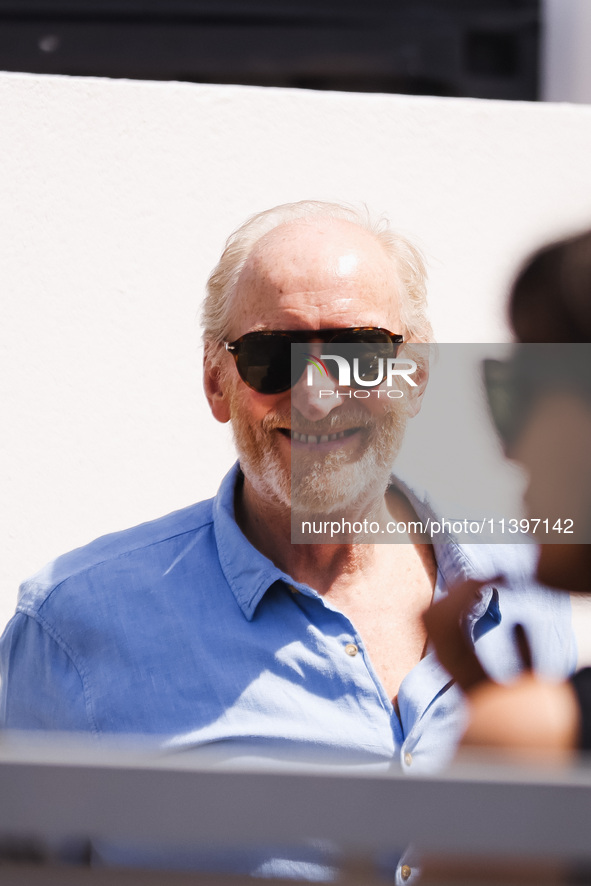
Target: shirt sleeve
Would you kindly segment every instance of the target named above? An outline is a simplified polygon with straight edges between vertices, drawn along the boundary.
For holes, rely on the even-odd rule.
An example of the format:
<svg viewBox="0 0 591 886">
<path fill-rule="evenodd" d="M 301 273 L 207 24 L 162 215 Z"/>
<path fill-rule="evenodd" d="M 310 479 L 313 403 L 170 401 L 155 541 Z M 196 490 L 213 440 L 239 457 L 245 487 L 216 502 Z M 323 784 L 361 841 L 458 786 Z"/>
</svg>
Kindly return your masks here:
<svg viewBox="0 0 591 886">
<path fill-rule="evenodd" d="M 580 708 L 581 718 L 580 749 L 586 751 L 591 750 L 591 667 L 587 667 L 574 674 L 571 678 L 571 684 L 575 691 Z"/>
<path fill-rule="evenodd" d="M 8 624 L 0 642 L 0 727 L 15 729 L 71 730 L 88 732 L 92 729 L 88 713 L 83 680 L 78 670 L 64 646 L 45 629 L 34 617 L 18 612 Z"/>
</svg>

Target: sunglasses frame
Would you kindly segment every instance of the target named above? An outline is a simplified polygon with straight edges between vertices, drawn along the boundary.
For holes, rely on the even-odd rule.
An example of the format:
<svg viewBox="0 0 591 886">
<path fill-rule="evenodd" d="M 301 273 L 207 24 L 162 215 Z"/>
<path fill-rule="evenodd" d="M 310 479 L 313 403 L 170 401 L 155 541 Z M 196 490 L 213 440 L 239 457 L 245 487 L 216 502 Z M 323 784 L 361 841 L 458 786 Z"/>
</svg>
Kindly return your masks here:
<svg viewBox="0 0 591 886">
<path fill-rule="evenodd" d="M 515 346 L 511 356 L 503 360 L 488 358 L 481 362 L 483 380 L 489 412 L 505 453 L 509 455 L 530 416 L 531 410 L 539 397 L 550 391 L 562 391 L 575 392 L 587 399 L 591 399 L 591 363 L 588 343 L 521 343 Z"/>
<path fill-rule="evenodd" d="M 288 385 L 278 387 L 274 386 L 273 390 L 265 391 L 260 390 L 245 378 L 240 368 L 240 352 L 243 344 L 259 339 L 269 339 L 283 337 L 289 345 L 319 342 L 326 344 L 334 342 L 341 344 L 365 344 L 362 340 L 358 342 L 339 341 L 340 337 L 363 334 L 374 335 L 378 333 L 385 336 L 395 345 L 403 345 L 403 336 L 392 332 L 382 327 L 370 326 L 354 327 L 327 328 L 318 330 L 256 330 L 247 333 L 232 342 L 223 341 L 225 349 L 233 356 L 239 376 L 249 387 L 258 393 L 271 394 L 283 393 L 292 387 L 291 374 Z M 368 344 L 379 344 L 382 342 L 364 342 Z"/>
</svg>

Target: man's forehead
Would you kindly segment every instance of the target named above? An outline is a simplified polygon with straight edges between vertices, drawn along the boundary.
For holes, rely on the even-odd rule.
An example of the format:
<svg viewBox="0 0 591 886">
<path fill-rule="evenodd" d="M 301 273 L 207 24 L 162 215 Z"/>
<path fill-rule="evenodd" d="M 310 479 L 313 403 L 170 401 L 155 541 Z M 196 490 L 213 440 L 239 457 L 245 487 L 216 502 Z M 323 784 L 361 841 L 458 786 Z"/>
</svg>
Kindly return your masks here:
<svg viewBox="0 0 591 886">
<path fill-rule="evenodd" d="M 375 285 L 381 284 L 389 288 L 395 277 L 394 266 L 373 234 L 350 222 L 338 219 L 317 219 L 285 223 L 274 229 L 257 242 L 246 261 L 241 277 L 243 282 L 257 282 L 258 286 L 280 289 L 287 286 L 297 291 L 330 289 L 340 282 L 344 285 L 364 277 L 371 277 Z"/>
</svg>

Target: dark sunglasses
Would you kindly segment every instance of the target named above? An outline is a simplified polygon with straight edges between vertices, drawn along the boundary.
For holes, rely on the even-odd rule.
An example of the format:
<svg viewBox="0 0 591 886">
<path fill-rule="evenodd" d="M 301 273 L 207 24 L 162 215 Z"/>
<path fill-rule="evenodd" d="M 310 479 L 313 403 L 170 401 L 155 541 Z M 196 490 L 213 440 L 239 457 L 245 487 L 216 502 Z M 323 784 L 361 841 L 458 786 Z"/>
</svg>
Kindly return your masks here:
<svg viewBox="0 0 591 886">
<path fill-rule="evenodd" d="M 591 399 L 591 346 L 587 344 L 523 344 L 516 346 L 513 356 L 507 360 L 486 359 L 482 361 L 483 377 L 490 413 L 506 454 L 510 451 L 527 423 L 532 409 L 539 397 L 546 393 L 559 390 L 575 392 L 587 399 Z"/>
<path fill-rule="evenodd" d="M 232 342 L 224 342 L 225 348 L 233 355 L 240 378 L 256 392 L 264 394 L 277 394 L 290 389 L 302 375 L 308 364 L 310 355 L 308 349 L 310 343 L 319 341 L 330 345 L 333 353 L 339 354 L 339 346 L 358 345 L 369 347 L 359 349 L 354 355 L 358 360 L 358 376 L 363 379 L 375 377 L 379 357 L 395 357 L 404 337 L 379 327 L 358 327 L 295 331 L 279 330 L 249 332 Z M 350 359 L 350 349 L 345 347 L 343 356 Z M 292 345 L 302 346 L 292 351 Z"/>
</svg>

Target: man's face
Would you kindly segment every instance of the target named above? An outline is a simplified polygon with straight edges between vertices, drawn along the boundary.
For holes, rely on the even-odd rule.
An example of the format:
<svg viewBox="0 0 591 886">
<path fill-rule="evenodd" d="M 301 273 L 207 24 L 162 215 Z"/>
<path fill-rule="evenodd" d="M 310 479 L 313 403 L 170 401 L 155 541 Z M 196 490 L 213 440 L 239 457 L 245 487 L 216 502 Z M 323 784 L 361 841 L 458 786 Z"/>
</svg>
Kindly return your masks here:
<svg viewBox="0 0 591 886">
<path fill-rule="evenodd" d="M 248 387 L 239 377 L 230 354 L 225 354 L 222 379 L 242 469 L 260 499 L 309 512 L 332 512 L 384 492 L 392 463 L 404 434 L 405 416 L 398 401 L 375 397 L 365 399 L 320 397 L 320 390 L 336 384 L 325 379 L 309 387 L 305 373 L 291 390 L 275 395 L 260 394 Z M 291 223 L 279 227 L 257 244 L 241 275 L 232 298 L 232 324 L 227 336 L 229 341 L 254 330 L 310 330 L 378 325 L 395 333 L 402 332 L 396 282 L 390 263 L 374 237 L 350 223 L 339 221 L 318 221 L 309 224 Z M 322 345 L 312 347 L 320 354 Z"/>
</svg>

